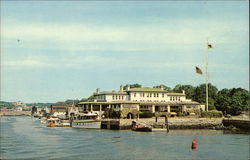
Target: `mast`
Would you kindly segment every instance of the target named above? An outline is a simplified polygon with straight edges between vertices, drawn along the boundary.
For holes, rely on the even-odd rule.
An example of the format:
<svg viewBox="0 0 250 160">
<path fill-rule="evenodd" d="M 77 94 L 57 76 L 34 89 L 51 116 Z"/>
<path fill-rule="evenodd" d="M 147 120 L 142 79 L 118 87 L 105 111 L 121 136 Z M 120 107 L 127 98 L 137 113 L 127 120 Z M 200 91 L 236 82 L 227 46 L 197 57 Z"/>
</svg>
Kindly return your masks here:
<svg viewBox="0 0 250 160">
<path fill-rule="evenodd" d="M 207 39 L 207 44 L 206 55 L 205 62 L 206 60 L 205 64 L 206 62 L 205 67 L 205 76 L 206 90 L 206 111 L 208 111 L 208 54 L 209 46 L 208 48 L 209 43 L 208 42 L 208 37 Z"/>
</svg>

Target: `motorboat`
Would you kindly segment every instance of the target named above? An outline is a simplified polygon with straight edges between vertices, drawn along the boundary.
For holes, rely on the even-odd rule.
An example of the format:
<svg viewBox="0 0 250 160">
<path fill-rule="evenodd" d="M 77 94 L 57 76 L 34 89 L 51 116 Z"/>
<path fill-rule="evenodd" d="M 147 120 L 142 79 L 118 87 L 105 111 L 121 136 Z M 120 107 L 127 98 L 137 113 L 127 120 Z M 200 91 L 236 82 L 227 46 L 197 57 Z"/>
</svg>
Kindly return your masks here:
<svg viewBox="0 0 250 160">
<path fill-rule="evenodd" d="M 101 121 L 99 120 L 99 116 L 96 114 L 79 114 L 81 113 L 78 114 L 73 117 L 71 126 L 74 128 L 78 128 L 93 129 L 100 129 L 101 127 Z"/>
</svg>

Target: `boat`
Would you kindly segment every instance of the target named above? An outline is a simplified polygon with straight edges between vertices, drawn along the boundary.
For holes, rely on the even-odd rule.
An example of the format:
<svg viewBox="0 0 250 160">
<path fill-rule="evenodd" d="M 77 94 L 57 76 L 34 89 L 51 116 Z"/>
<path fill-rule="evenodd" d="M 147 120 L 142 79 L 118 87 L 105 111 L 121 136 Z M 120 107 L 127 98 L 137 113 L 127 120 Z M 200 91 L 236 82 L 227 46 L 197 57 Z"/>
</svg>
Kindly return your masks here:
<svg viewBox="0 0 250 160">
<path fill-rule="evenodd" d="M 42 117 L 40 120 L 40 121 L 42 124 L 46 124 L 47 122 L 47 118 L 46 117 Z"/>
<path fill-rule="evenodd" d="M 61 119 L 57 117 L 50 117 L 52 118 L 48 118 L 47 121 L 47 127 L 70 127 L 70 120 L 68 119 Z"/>
<path fill-rule="evenodd" d="M 58 118 L 50 118 L 48 119 L 47 120 L 47 127 L 57 127 L 61 126 L 60 119 Z"/>
<path fill-rule="evenodd" d="M 132 120 L 132 129 L 133 131 L 148 132 L 152 132 L 152 126 L 145 124 L 145 123 L 134 120 L 133 122 Z"/>
<path fill-rule="evenodd" d="M 74 128 L 78 128 L 93 129 L 100 129 L 101 127 L 101 121 L 99 120 L 99 116 L 96 114 L 79 114 L 81 113 L 77 114 L 77 115 L 73 117 L 72 121 L 72 125 L 70 125 Z"/>
<path fill-rule="evenodd" d="M 61 119 L 61 127 L 70 127 L 70 120 L 68 119 Z"/>
</svg>

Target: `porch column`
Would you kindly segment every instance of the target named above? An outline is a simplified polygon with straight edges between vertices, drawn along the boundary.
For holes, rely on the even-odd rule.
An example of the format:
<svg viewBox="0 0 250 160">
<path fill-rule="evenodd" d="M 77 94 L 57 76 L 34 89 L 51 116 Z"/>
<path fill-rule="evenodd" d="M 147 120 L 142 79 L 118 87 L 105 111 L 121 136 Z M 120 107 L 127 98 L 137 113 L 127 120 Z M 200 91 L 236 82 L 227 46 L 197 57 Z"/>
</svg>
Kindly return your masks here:
<svg viewBox="0 0 250 160">
<path fill-rule="evenodd" d="M 123 104 L 120 104 L 120 110 L 124 109 L 123 108 Z"/>
<path fill-rule="evenodd" d="M 152 113 L 155 113 L 155 105 L 150 106 L 152 107 Z"/>
<path fill-rule="evenodd" d="M 182 112 L 186 111 L 186 105 L 182 105 Z"/>
<path fill-rule="evenodd" d="M 93 104 L 90 104 L 90 110 L 92 113 L 93 109 Z"/>
<path fill-rule="evenodd" d="M 170 109 L 170 105 L 167 105 L 167 111 L 169 114 L 171 110 Z"/>
<path fill-rule="evenodd" d="M 102 111 L 102 104 L 100 104 L 100 111 Z"/>
</svg>

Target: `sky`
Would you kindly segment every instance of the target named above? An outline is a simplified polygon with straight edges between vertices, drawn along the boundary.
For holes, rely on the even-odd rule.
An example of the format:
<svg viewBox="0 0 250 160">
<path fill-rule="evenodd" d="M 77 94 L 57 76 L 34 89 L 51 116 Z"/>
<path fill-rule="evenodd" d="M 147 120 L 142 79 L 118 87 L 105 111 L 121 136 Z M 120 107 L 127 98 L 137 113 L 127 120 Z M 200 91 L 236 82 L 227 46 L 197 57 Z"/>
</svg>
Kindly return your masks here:
<svg viewBox="0 0 250 160">
<path fill-rule="evenodd" d="M 52 102 L 63 101 L 67 99 L 80 99 L 90 97 L 98 87 L 101 91 L 118 90 L 120 85 L 139 83 L 144 87 L 151 87 L 162 84 L 173 88 L 178 84 L 197 86 L 205 82 L 204 76 L 195 73 L 195 65 L 205 71 L 205 57 L 208 53 L 208 65 L 209 81 L 219 89 L 240 87 L 248 90 L 249 86 L 249 10 L 247 1 L 122 1 L 12 1 L 1 1 L 1 101 L 22 101 L 27 103 L 38 102 Z M 207 50 L 207 41 L 214 47 Z"/>
</svg>

